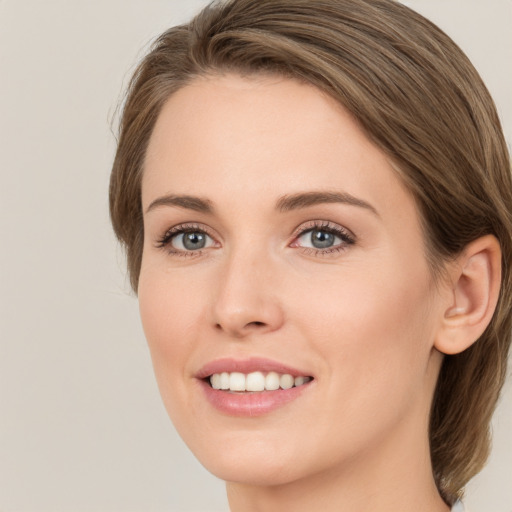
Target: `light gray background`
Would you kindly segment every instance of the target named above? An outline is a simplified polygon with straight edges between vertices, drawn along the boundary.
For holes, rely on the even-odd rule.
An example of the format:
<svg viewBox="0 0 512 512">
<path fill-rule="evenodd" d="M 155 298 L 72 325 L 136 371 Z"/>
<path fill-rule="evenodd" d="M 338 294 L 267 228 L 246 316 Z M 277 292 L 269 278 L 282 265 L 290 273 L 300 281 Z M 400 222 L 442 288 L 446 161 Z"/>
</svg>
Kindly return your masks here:
<svg viewBox="0 0 512 512">
<path fill-rule="evenodd" d="M 226 511 L 223 484 L 206 472 L 193 458 L 173 430 L 159 398 L 139 320 L 136 299 L 130 296 L 120 251 L 115 242 L 108 222 L 107 199 L 108 176 L 115 145 L 109 122 L 130 72 L 149 41 L 166 27 L 186 20 L 205 0 L 74 0 L 0 0 L 0 379 L 0 512 Z M 405 2 L 428 16 L 446 30 L 472 58 L 496 99 L 510 144 L 512 137 L 512 6 L 511 0 L 410 0 Z M 473 512 L 512 512 L 512 393 L 510 381 L 494 421 L 495 447 L 487 469 L 468 486 L 468 502 Z"/>
</svg>

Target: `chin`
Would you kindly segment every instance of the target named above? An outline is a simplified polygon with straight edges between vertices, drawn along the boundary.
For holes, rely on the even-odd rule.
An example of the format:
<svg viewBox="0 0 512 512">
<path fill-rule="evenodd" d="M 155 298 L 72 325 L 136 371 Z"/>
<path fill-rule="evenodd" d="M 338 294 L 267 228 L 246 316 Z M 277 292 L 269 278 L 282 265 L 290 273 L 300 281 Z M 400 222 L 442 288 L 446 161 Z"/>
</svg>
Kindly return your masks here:
<svg viewBox="0 0 512 512">
<path fill-rule="evenodd" d="M 238 458 L 231 459 L 224 457 L 219 460 L 214 461 L 208 460 L 207 461 L 199 460 L 207 470 L 215 476 L 227 482 L 258 486 L 274 486 L 286 484 L 301 478 L 300 471 L 295 470 L 291 470 L 289 464 L 267 460 L 266 454 L 261 454 L 258 458 L 242 456 Z"/>
<path fill-rule="evenodd" d="M 210 437 L 207 445 L 196 445 L 192 443 L 188 446 L 202 465 L 212 474 L 225 481 L 261 486 L 269 486 L 285 484 L 303 477 L 301 469 L 304 465 L 297 458 L 296 448 L 289 448 L 281 442 L 280 449 L 276 449 L 276 443 L 263 440 L 244 441 L 235 439 L 235 434 L 231 440 L 215 441 Z"/>
</svg>

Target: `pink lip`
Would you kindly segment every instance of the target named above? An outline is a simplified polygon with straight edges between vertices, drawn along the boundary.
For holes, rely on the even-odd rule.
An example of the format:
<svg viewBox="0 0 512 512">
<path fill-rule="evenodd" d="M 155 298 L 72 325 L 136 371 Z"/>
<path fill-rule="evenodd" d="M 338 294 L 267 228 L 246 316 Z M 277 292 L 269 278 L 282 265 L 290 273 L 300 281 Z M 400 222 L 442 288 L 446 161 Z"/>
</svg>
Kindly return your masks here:
<svg viewBox="0 0 512 512">
<path fill-rule="evenodd" d="M 214 390 L 205 379 L 214 373 L 229 372 L 249 373 L 255 371 L 285 373 L 295 376 L 312 376 L 299 370 L 274 361 L 260 358 L 252 358 L 247 360 L 222 359 L 214 361 L 202 367 L 196 376 L 204 395 L 210 404 L 221 412 L 231 416 L 246 417 L 254 417 L 267 414 L 298 398 L 311 387 L 315 380 L 303 385 L 285 390 L 239 393 L 218 390 Z"/>
<path fill-rule="evenodd" d="M 233 372 L 250 373 L 256 371 L 268 372 L 272 371 L 283 374 L 290 374 L 295 377 L 298 376 L 313 376 L 308 373 L 272 360 L 255 357 L 243 360 L 237 360 L 230 358 L 219 359 L 211 362 L 202 367 L 196 374 L 196 378 L 203 379 L 210 376 L 215 373 L 227 372 L 229 373 Z"/>
</svg>

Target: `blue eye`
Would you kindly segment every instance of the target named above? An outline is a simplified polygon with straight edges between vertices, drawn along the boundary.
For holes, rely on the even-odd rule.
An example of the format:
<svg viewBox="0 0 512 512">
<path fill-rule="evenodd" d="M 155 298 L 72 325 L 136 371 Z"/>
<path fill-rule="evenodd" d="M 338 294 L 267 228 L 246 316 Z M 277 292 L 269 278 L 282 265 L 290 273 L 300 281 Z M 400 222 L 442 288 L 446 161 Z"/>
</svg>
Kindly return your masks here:
<svg viewBox="0 0 512 512">
<path fill-rule="evenodd" d="M 324 249 L 332 247 L 342 242 L 341 238 L 333 233 L 325 230 L 319 229 L 314 229 L 308 231 L 302 235 L 299 239 L 303 247 L 312 247 L 318 249 Z"/>
<path fill-rule="evenodd" d="M 302 249 L 309 253 L 314 250 L 317 255 L 323 255 L 343 251 L 349 246 L 355 243 L 355 237 L 346 229 L 330 222 L 322 221 L 312 221 L 298 230 L 295 240 L 290 246 Z M 218 243 L 206 230 L 202 225 L 190 224 L 182 224 L 174 227 L 167 231 L 157 243 L 157 247 L 164 248 L 173 256 L 198 256 L 202 254 L 202 250 L 219 247 Z"/>
<path fill-rule="evenodd" d="M 351 233 L 340 226 L 335 225 L 329 222 L 321 221 L 314 221 L 299 233 L 295 241 L 292 246 L 310 250 L 315 250 L 318 254 L 336 252 L 346 249 L 346 247 L 355 243 L 355 239 Z"/>
<path fill-rule="evenodd" d="M 157 241 L 156 246 L 159 248 L 165 248 L 169 254 L 177 256 L 196 256 L 201 254 L 203 249 L 207 249 L 216 246 L 216 242 L 212 235 L 208 234 L 205 227 L 192 223 L 187 223 L 172 227 Z"/>
<path fill-rule="evenodd" d="M 324 229 L 312 229 L 303 233 L 298 239 L 300 242 L 300 246 L 304 247 L 308 247 L 318 249 L 327 249 L 339 244 L 343 242 L 341 238 L 333 233 Z"/>
<path fill-rule="evenodd" d="M 214 242 L 210 236 L 203 232 L 195 230 L 197 231 L 185 231 L 172 234 L 169 238 L 168 243 L 175 249 L 179 251 L 194 251 L 204 249 L 213 246 Z"/>
</svg>

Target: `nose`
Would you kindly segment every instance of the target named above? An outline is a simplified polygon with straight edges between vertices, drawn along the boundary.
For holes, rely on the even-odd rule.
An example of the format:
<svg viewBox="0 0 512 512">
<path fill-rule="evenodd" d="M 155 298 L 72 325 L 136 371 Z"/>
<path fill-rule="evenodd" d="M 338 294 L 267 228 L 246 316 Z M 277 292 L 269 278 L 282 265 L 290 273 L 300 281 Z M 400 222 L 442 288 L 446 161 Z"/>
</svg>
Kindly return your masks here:
<svg viewBox="0 0 512 512">
<path fill-rule="evenodd" d="M 283 309 L 277 294 L 279 274 L 268 256 L 259 251 L 249 254 L 250 250 L 243 253 L 232 253 L 224 263 L 224 267 L 218 276 L 218 285 L 213 302 L 213 317 L 216 330 L 222 331 L 230 337 L 241 339 L 250 335 L 270 333 L 277 330 L 282 326 L 284 319 Z"/>
</svg>

